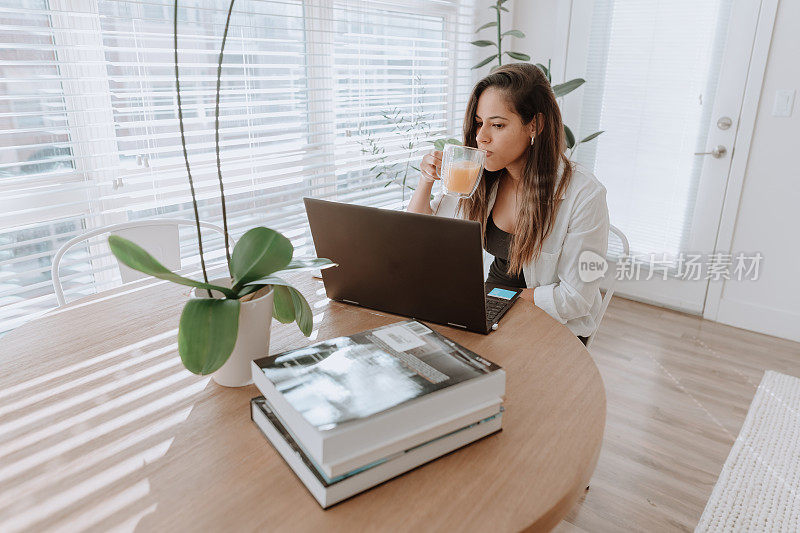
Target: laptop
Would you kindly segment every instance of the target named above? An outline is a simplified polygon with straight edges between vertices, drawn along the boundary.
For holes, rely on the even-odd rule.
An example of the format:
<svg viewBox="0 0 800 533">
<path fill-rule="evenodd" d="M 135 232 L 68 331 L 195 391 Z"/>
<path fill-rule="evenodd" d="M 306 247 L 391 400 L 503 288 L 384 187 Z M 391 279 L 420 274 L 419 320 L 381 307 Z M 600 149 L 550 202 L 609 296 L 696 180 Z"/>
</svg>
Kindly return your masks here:
<svg viewBox="0 0 800 533">
<path fill-rule="evenodd" d="M 309 198 L 303 198 L 317 255 L 338 263 L 338 267 L 321 270 L 327 298 L 338 301 L 486 334 L 497 328 L 500 319 L 516 301 L 521 293 L 521 289 L 485 284 L 483 276 L 483 254 L 479 222 L 367 207 Z"/>
</svg>

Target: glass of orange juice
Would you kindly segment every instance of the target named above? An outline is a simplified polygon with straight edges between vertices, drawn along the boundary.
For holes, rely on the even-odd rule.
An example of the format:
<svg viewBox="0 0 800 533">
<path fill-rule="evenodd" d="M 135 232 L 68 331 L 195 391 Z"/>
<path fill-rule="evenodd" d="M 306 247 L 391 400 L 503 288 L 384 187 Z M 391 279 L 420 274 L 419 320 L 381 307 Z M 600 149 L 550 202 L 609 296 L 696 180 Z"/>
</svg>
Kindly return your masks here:
<svg viewBox="0 0 800 533">
<path fill-rule="evenodd" d="M 441 170 L 441 180 L 444 194 L 461 198 L 470 198 L 476 190 L 484 168 L 486 152 L 485 151 L 469 147 L 451 144 L 444 146 Z"/>
</svg>

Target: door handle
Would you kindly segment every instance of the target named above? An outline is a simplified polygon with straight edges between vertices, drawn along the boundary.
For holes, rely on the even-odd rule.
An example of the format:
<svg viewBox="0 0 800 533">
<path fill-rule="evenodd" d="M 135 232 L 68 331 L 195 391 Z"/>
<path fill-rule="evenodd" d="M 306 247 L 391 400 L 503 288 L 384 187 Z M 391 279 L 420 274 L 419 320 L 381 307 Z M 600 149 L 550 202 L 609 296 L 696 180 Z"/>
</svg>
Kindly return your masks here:
<svg viewBox="0 0 800 533">
<path fill-rule="evenodd" d="M 715 158 L 720 158 L 724 156 L 727 152 L 726 147 L 722 145 L 717 145 L 712 151 L 708 152 L 697 152 L 693 155 L 711 155 Z"/>
</svg>

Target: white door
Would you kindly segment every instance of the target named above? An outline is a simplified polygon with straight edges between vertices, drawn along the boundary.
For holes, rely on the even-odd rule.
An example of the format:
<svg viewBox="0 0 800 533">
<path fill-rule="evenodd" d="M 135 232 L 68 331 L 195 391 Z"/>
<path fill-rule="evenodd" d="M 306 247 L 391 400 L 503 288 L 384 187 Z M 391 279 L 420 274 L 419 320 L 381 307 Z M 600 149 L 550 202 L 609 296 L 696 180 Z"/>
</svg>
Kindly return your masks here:
<svg viewBox="0 0 800 533">
<path fill-rule="evenodd" d="M 754 43 L 757 38 L 770 38 L 757 31 L 761 5 L 774 0 L 572 0 L 565 78 L 584 77 L 588 83 L 562 101 L 565 121 L 580 139 L 600 129 L 605 131 L 597 140 L 580 145 L 572 158 L 592 170 L 607 187 L 611 222 L 628 235 L 634 260 L 613 263 L 619 294 L 694 313 L 702 313 L 709 281 L 719 277 L 722 269 L 733 269 L 732 259 L 713 255 Z"/>
</svg>

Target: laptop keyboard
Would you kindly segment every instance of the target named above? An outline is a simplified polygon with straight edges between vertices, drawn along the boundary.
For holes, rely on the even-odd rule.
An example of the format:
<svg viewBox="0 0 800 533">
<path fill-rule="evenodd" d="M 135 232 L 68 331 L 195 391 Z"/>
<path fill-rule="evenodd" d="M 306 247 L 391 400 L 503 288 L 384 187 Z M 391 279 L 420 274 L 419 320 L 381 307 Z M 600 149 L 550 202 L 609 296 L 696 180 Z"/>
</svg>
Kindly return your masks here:
<svg viewBox="0 0 800 533">
<path fill-rule="evenodd" d="M 503 308 L 507 305 L 507 301 L 487 297 L 485 303 L 487 315 L 487 323 L 494 323 L 495 318 L 499 315 Z"/>
</svg>

